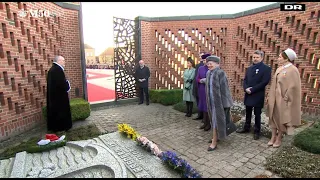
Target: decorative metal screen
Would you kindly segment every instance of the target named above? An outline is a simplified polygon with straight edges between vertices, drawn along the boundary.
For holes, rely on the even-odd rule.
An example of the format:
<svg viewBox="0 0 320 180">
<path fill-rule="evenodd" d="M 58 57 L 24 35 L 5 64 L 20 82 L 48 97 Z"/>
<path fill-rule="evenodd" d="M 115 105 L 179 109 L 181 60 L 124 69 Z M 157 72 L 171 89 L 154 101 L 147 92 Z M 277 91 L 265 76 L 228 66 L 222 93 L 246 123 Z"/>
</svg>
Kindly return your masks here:
<svg viewBox="0 0 320 180">
<path fill-rule="evenodd" d="M 114 41 L 115 45 L 114 52 L 114 58 L 115 78 L 115 82 L 116 100 L 121 99 L 132 98 L 136 96 L 136 84 L 134 76 L 134 70 L 136 66 L 138 60 L 137 56 L 137 42 L 138 31 L 135 24 L 136 24 L 134 20 L 127 19 L 114 17 L 113 19 L 114 29 Z"/>
</svg>

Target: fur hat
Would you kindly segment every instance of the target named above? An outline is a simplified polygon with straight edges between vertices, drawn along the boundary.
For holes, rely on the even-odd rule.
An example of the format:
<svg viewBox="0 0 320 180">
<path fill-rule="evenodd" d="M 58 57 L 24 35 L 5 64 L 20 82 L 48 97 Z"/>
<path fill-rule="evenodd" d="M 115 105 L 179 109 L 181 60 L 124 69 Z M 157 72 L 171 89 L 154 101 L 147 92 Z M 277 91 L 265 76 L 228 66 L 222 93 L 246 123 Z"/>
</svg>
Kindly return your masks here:
<svg viewBox="0 0 320 180">
<path fill-rule="evenodd" d="M 207 62 L 211 61 L 216 63 L 220 64 L 220 57 L 213 55 L 212 56 L 208 56 L 206 59 Z"/>
</svg>

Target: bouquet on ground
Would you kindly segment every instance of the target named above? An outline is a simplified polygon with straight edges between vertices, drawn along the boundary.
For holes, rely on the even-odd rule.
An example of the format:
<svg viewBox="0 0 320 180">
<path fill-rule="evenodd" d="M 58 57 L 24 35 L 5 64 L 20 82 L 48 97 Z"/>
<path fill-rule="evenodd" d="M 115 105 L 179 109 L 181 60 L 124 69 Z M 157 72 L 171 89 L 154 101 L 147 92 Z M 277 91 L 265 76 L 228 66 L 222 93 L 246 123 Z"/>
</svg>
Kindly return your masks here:
<svg viewBox="0 0 320 180">
<path fill-rule="evenodd" d="M 29 153 L 35 153 L 47 151 L 61 147 L 66 145 L 66 139 L 65 141 L 66 136 L 64 135 L 63 135 L 60 137 L 54 134 L 46 134 L 45 139 L 43 139 L 37 142 L 37 145 L 32 145 L 25 150 Z"/>
<path fill-rule="evenodd" d="M 201 175 L 193 168 L 191 166 L 186 160 L 179 158 L 176 154 L 176 153 L 169 151 L 165 151 L 167 152 L 163 152 L 161 156 L 161 160 L 171 168 L 172 168 L 179 173 L 180 173 L 183 178 L 201 178 Z"/>
<path fill-rule="evenodd" d="M 65 135 L 63 135 L 59 138 L 57 135 L 53 134 L 46 134 L 46 139 L 44 139 L 40 140 L 37 144 L 40 146 L 46 145 L 50 143 L 57 143 L 63 141 L 65 139 Z"/>
<path fill-rule="evenodd" d="M 127 124 L 118 124 L 118 131 L 124 135 L 125 135 L 129 138 L 135 141 L 139 136 L 140 138 L 140 136 L 132 127 Z"/>
<path fill-rule="evenodd" d="M 158 157 L 160 157 L 162 153 L 162 152 L 157 145 L 153 142 L 147 139 L 146 137 L 140 136 L 140 137 L 136 139 L 138 140 L 136 140 L 138 144 L 139 145 L 146 148 L 147 150 Z"/>
</svg>

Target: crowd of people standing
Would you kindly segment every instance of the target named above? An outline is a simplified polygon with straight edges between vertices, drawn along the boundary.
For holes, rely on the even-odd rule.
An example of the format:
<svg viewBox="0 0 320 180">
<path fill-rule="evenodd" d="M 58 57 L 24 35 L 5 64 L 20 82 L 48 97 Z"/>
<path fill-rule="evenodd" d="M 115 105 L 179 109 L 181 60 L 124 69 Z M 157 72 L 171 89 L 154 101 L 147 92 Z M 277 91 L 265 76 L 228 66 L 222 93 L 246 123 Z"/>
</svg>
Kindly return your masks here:
<svg viewBox="0 0 320 180">
<path fill-rule="evenodd" d="M 263 63 L 264 51 L 256 50 L 253 54 L 253 64 L 247 69 L 243 83 L 244 99 L 244 103 L 246 107 L 246 119 L 243 127 L 237 130 L 231 118 L 230 110 L 233 105 L 233 101 L 228 82 L 227 74 L 220 65 L 220 57 L 206 53 L 200 53 L 200 63 L 196 65 L 190 56 L 187 60 L 187 68 L 184 72 L 183 76 L 184 82 L 183 95 L 183 99 L 186 103 L 186 116 L 191 117 L 193 113 L 192 111 L 194 103 L 198 106 L 198 116 L 192 120 L 202 120 L 203 125 L 199 127 L 205 131 L 211 130 L 212 137 L 208 151 L 216 150 L 218 141 L 224 139 L 231 133 L 235 131 L 238 133 L 249 133 L 251 127 L 252 111 L 255 116 L 254 131 L 253 140 L 259 140 L 261 131 L 261 118 L 262 108 L 266 106 L 266 114 L 269 118 L 269 125 L 272 131 L 272 136 L 268 144 L 275 148 L 280 147 L 283 134 L 293 135 L 293 127 L 301 124 L 301 82 L 298 69 L 293 64 L 298 55 L 291 49 L 289 48 L 278 55 L 278 62 L 281 66 L 276 70 L 266 99 L 266 87 L 272 79 L 272 72 L 270 67 Z"/>
</svg>

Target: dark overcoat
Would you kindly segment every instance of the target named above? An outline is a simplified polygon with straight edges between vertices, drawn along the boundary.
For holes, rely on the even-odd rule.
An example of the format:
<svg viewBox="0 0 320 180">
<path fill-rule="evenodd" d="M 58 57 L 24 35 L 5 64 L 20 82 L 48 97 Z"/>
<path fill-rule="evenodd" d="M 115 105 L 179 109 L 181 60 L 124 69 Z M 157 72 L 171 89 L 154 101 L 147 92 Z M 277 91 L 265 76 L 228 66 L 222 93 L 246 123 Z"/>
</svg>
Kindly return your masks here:
<svg viewBox="0 0 320 180">
<path fill-rule="evenodd" d="M 246 106 L 259 107 L 263 108 L 264 104 L 265 96 L 265 87 L 267 86 L 271 79 L 271 68 L 262 62 L 259 63 L 251 66 L 247 69 L 243 84 L 243 87 L 245 92 L 244 103 Z M 247 94 L 245 90 L 249 87 L 253 87 L 251 89 L 251 94 Z"/>
<path fill-rule="evenodd" d="M 65 76 L 64 71 L 59 65 L 53 63 L 53 65 L 48 72 L 47 81 L 47 129 L 54 132 L 61 131 L 66 131 L 72 128 L 72 118 L 71 114 L 69 97 L 68 92 L 70 89 L 70 85 Z"/>
</svg>

